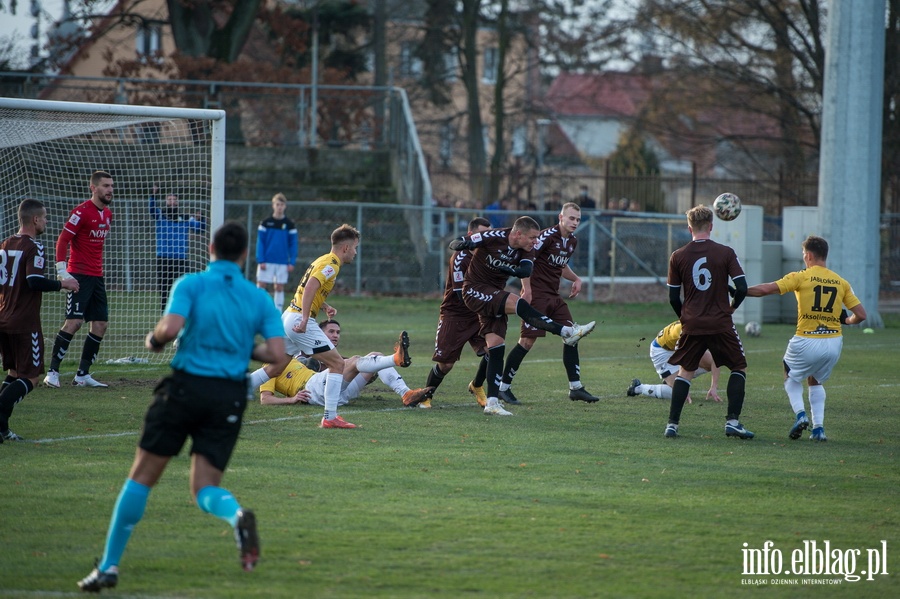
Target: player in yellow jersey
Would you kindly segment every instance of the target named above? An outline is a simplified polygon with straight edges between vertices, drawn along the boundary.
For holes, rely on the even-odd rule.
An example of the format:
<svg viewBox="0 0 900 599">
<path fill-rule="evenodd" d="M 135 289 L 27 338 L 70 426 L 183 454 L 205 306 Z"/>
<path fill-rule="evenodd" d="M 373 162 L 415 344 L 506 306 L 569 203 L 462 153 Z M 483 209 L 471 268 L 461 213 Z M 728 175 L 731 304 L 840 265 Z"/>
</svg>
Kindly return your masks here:
<svg viewBox="0 0 900 599">
<path fill-rule="evenodd" d="M 316 319 L 319 310 L 324 310 L 328 318 L 333 318 L 337 311 L 327 304 L 326 300 L 333 288 L 342 265 L 351 263 L 356 258 L 360 237 L 359 231 L 345 223 L 331 233 L 331 251 L 315 260 L 308 268 L 301 279 L 290 305 L 283 313 L 282 320 L 284 326 L 286 355 L 280 361 L 266 365 L 252 373 L 250 384 L 254 388 L 281 374 L 293 356 L 301 353 L 315 358 L 327 368 L 324 414 L 320 428 L 357 428 L 354 424 L 345 421 L 337 412 L 343 381 L 344 360 L 317 324 Z M 393 357 L 394 363 L 399 366 L 405 366 L 409 364 L 408 337 L 405 344 L 400 343 Z M 392 357 L 381 357 L 386 360 Z"/>
<path fill-rule="evenodd" d="M 266 405 L 287 405 L 301 403 L 324 406 L 324 399 L 327 371 L 318 372 L 309 368 L 295 357 L 277 378 L 271 379 L 260 387 L 260 403 Z M 384 355 L 376 351 L 363 356 L 354 356 L 345 359 L 345 365 L 343 375 L 343 388 L 338 405 L 344 405 L 359 397 L 362 389 L 375 378 L 376 372 L 359 372 L 360 365 L 367 368 L 374 363 L 383 367 L 377 371 L 378 378 L 401 397 L 404 405 L 413 406 L 420 402 L 426 396 L 427 388 L 413 390 L 408 387 L 402 377 L 393 366 L 393 361 L 377 360 Z M 340 324 L 334 320 L 327 320 L 319 324 L 320 328 L 336 348 L 340 340 L 341 330 Z"/>
<path fill-rule="evenodd" d="M 628 396 L 635 396 L 642 395 L 667 399 L 672 399 L 672 386 L 678 374 L 678 367 L 667 362 L 673 354 L 682 332 L 681 321 L 677 320 L 668 325 L 660 331 L 650 345 L 650 357 L 655 369 L 663 383 L 655 385 L 643 384 L 635 377 L 626 392 Z M 722 401 L 717 392 L 719 369 L 714 363 L 711 353 L 707 350 L 701 359 L 699 368 L 694 372 L 694 378 L 710 371 L 712 380 L 706 398 L 718 402 Z M 687 404 L 692 402 L 690 393 L 686 400 Z"/>
<path fill-rule="evenodd" d="M 789 432 L 789 438 L 798 439 L 811 422 L 806 416 L 803 394 L 803 379 L 807 379 L 812 431 L 810 438 L 815 441 L 825 441 L 824 420 L 826 392 L 823 385 L 830 377 L 833 369 L 840 357 L 842 346 L 841 324 L 857 324 L 867 319 L 866 311 L 847 281 L 826 267 L 828 244 L 825 239 L 812 235 L 802 242 L 802 254 L 806 269 L 788 274 L 777 281 L 753 286 L 748 289 L 748 297 L 760 297 L 777 293 L 781 295 L 793 290 L 797 299 L 798 315 L 796 332 L 789 342 L 783 360 L 785 375 L 784 387 L 795 415 L 795 421 Z M 844 310 L 845 305 L 851 313 Z"/>
</svg>

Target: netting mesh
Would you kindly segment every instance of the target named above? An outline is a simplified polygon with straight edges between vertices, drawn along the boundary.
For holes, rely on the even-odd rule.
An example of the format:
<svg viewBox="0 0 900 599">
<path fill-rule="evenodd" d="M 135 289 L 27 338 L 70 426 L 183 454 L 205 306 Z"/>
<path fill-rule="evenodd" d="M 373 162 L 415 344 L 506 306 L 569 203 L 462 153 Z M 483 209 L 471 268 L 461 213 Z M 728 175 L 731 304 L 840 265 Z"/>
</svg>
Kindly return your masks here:
<svg viewBox="0 0 900 599">
<path fill-rule="evenodd" d="M 5 239 L 19 228 L 15 211 L 24 198 L 40 199 L 48 210 L 49 224 L 42 238 L 48 257 L 48 276 L 55 277 L 55 242 L 72 208 L 90 198 L 89 179 L 95 170 L 108 171 L 114 178 L 113 221 L 104 249 L 104 272 L 109 304 L 109 325 L 96 364 L 119 363 L 161 362 L 170 358 L 170 354 L 154 355 L 143 348 L 143 338 L 161 316 L 158 248 L 169 252 L 178 245 L 183 252 L 184 263 L 176 262 L 174 268 L 191 272 L 204 269 L 208 261 L 207 249 L 211 203 L 212 143 L 209 122 L 195 119 L 129 116 L 0 107 L 0 228 Z M 47 365 L 56 333 L 64 321 L 66 296 L 62 293 L 45 293 L 42 312 Z M 65 376 L 77 368 L 84 336 L 89 328 L 85 325 L 74 339 L 60 373 Z M 177 211 L 165 211 L 168 194 L 177 194 Z M 154 195 L 159 212 L 151 211 L 150 196 Z M 157 237 L 166 239 L 159 247 Z"/>
</svg>

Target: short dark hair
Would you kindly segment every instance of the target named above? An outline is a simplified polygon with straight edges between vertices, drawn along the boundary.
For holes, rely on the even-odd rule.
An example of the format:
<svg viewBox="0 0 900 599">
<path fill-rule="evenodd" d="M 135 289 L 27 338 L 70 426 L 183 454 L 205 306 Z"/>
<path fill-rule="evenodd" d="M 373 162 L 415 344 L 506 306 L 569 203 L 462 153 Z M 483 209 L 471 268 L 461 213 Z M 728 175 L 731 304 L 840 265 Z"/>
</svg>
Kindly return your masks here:
<svg viewBox="0 0 900 599">
<path fill-rule="evenodd" d="M 44 205 L 41 201 L 34 199 L 24 199 L 20 204 L 17 211 L 18 218 L 20 226 L 26 226 L 29 220 L 40 215 L 44 209 Z"/>
<path fill-rule="evenodd" d="M 535 230 L 540 230 L 540 226 L 538 222 L 531 217 L 527 216 L 521 216 L 514 222 L 513 229 L 521 232 L 525 232 Z"/>
<path fill-rule="evenodd" d="M 477 227 L 482 226 L 486 227 L 491 228 L 492 226 L 489 220 L 483 217 L 475 217 L 469 222 L 468 227 L 468 231 L 474 231 Z"/>
<path fill-rule="evenodd" d="M 814 255 L 822 260 L 827 260 L 829 248 L 828 243 L 824 238 L 817 236 L 809 235 L 801 244 L 803 250 Z"/>
<path fill-rule="evenodd" d="M 336 246 L 346 242 L 360 239 L 361 236 L 358 230 L 350 225 L 345 223 L 333 231 L 331 235 L 331 242 L 332 246 Z"/>
<path fill-rule="evenodd" d="M 97 170 L 91 175 L 90 182 L 91 185 L 98 185 L 102 179 L 113 179 L 112 175 L 105 171 Z"/>
<path fill-rule="evenodd" d="M 229 220 L 222 224 L 215 232 L 213 238 L 213 244 L 216 257 L 224 260 L 237 261 L 247 249 L 248 245 L 248 234 L 244 225 L 240 221 Z"/>
<path fill-rule="evenodd" d="M 333 319 L 328 319 L 321 321 L 319 324 L 320 328 L 323 328 L 329 325 L 334 325 L 340 328 L 341 326 L 339 322 Z"/>
</svg>

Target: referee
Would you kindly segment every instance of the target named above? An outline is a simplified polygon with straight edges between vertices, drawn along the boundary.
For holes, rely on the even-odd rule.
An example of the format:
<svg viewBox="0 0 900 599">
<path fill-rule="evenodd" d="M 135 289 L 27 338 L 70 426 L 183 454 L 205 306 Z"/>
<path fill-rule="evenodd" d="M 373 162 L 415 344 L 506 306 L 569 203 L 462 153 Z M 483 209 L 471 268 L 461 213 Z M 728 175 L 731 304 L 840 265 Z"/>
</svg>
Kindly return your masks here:
<svg viewBox="0 0 900 599">
<path fill-rule="evenodd" d="M 234 527 L 243 570 L 252 570 L 260 555 L 254 512 L 242 508 L 230 492 L 219 485 L 239 435 L 248 394 L 247 371 L 250 359 L 271 363 L 285 353 L 281 317 L 266 294 L 244 278 L 241 269 L 248 252 L 248 233 L 243 225 L 229 220 L 216 231 L 210 246 L 211 262 L 206 271 L 185 276 L 175 283 L 166 312 L 144 341 L 147 348 L 158 353 L 178 335 L 179 345 L 171 363 L 172 373 L 159 382 L 145 417 L 136 457 L 113 510 L 103 556 L 94 570 L 77 584 L 86 593 L 117 586 L 118 566 L 132 531 L 142 517 L 151 489 L 162 475 L 170 459 L 178 454 L 189 436 L 192 440 L 191 492 L 200 510 L 221 518 Z M 257 333 L 266 341 L 255 345 Z"/>
</svg>

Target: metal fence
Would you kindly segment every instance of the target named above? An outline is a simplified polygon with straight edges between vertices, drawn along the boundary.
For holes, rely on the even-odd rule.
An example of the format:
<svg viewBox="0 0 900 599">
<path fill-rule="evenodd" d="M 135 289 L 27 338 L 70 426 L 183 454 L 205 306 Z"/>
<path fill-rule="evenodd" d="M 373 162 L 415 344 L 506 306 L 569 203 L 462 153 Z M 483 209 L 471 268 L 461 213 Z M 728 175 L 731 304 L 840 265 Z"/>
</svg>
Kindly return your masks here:
<svg viewBox="0 0 900 599">
<path fill-rule="evenodd" d="M 470 210 L 358 203 L 303 202 L 301 206 L 290 205 L 287 215 L 297 223 L 300 240 L 298 267 L 292 274 L 288 289 L 296 286 L 307 264 L 330 249 L 329 237 L 332 230 L 344 222 L 357 227 L 362 233 L 359 254 L 354 263 L 344 268 L 338 284 L 344 293 L 356 294 L 417 295 L 439 295 L 443 290 L 449 253 L 447 245 L 452 238 L 464 234 L 470 219 L 483 213 Z M 636 301 L 668 301 L 665 286 L 669 255 L 691 239 L 683 215 L 652 213 L 622 213 L 586 210 L 578 232 L 579 246 L 569 265 L 585 280 L 582 298 L 587 301 L 631 302 Z M 900 214 L 887 214 L 882 218 L 882 292 L 900 291 Z M 252 232 L 261 220 L 271 214 L 269 202 L 226 201 L 226 218 L 242 220 Z M 766 240 L 780 240 L 781 218 L 765 217 Z M 556 222 L 557 211 L 528 212 L 545 228 Z M 252 253 L 245 270 L 249 278 L 254 278 L 256 266 Z M 499 212 L 509 226 L 521 212 Z"/>
</svg>

